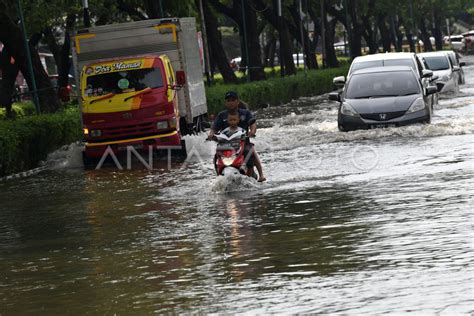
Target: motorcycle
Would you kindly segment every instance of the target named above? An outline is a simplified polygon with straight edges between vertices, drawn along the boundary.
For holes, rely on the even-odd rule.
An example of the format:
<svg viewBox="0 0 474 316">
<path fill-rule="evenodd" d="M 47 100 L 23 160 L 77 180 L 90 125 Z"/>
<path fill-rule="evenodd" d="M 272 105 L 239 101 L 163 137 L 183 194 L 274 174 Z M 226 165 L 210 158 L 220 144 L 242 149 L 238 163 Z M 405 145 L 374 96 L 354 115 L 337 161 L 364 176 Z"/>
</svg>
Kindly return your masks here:
<svg viewBox="0 0 474 316">
<path fill-rule="evenodd" d="M 213 140 L 217 142 L 216 153 L 214 159 L 214 165 L 217 175 L 221 175 L 225 176 L 230 174 L 235 175 L 242 174 L 256 179 L 258 178 L 252 166 L 251 168 L 248 167 L 244 151 L 245 145 L 248 140 L 248 137 L 244 131 L 238 131 L 228 137 L 223 133 L 214 135 Z M 252 159 L 250 156 L 248 159 Z"/>
</svg>

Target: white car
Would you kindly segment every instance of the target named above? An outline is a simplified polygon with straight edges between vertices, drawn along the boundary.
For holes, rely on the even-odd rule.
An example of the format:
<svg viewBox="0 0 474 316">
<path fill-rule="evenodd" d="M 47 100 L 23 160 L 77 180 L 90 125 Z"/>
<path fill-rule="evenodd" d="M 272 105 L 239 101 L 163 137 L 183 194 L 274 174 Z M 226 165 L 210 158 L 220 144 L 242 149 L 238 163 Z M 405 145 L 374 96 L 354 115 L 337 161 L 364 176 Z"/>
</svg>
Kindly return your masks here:
<svg viewBox="0 0 474 316">
<path fill-rule="evenodd" d="M 450 36 L 445 36 L 444 38 L 444 42 L 446 45 L 450 45 L 451 44 L 453 50 L 458 51 L 464 51 L 466 47 L 466 41 L 463 35 L 452 35 Z"/>
<path fill-rule="evenodd" d="M 436 52 L 428 52 L 417 54 L 421 57 L 428 68 L 433 71 L 433 74 L 439 78 L 436 81 L 440 93 L 455 92 L 456 94 L 459 90 L 459 78 L 458 73 L 461 67 L 452 65 L 445 51 L 438 51 Z"/>
<path fill-rule="evenodd" d="M 453 67 L 454 66 L 458 66 L 460 69 L 458 73 L 457 71 L 459 85 L 465 84 L 465 77 L 464 72 L 462 67 L 466 66 L 465 65 L 465 62 L 461 62 L 460 63 L 458 54 L 454 51 L 450 50 L 452 51 L 445 51 Z"/>
</svg>

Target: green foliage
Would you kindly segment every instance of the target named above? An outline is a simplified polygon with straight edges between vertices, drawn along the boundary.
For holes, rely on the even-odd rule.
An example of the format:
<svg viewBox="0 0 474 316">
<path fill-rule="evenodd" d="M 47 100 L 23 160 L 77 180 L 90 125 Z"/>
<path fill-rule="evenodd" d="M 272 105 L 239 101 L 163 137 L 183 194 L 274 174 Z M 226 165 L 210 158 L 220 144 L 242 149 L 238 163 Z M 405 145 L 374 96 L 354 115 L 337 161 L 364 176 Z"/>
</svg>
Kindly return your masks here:
<svg viewBox="0 0 474 316">
<path fill-rule="evenodd" d="M 12 106 L 13 117 L 16 118 L 20 118 L 22 117 L 31 115 L 35 113 L 35 108 L 32 102 L 22 102 L 20 103 L 14 103 Z M 0 120 L 5 119 L 6 119 L 6 112 L 5 108 L 0 108 Z"/>
<path fill-rule="evenodd" d="M 250 105 L 252 110 L 266 104 L 273 105 L 277 105 L 285 103 L 302 96 L 319 95 L 331 91 L 333 87 L 332 80 L 335 76 L 345 75 L 348 70 L 348 65 L 342 67 L 334 69 L 316 70 L 308 71 L 306 75 L 301 72 L 294 76 L 270 79 L 263 81 L 234 85 L 219 85 L 206 88 L 206 92 L 208 107 L 208 112 L 215 114 L 224 109 L 224 95 L 226 91 L 231 90 L 238 92 L 239 96 L 242 100 Z"/>
<path fill-rule="evenodd" d="M 39 162 L 47 157 L 47 154 L 57 149 L 63 145 L 76 141 L 82 137 L 82 133 L 79 112 L 77 109 L 67 109 L 66 111 L 54 114 L 24 117 L 16 120 L 8 121 L 0 121 L 0 176 L 36 167 Z"/>
</svg>

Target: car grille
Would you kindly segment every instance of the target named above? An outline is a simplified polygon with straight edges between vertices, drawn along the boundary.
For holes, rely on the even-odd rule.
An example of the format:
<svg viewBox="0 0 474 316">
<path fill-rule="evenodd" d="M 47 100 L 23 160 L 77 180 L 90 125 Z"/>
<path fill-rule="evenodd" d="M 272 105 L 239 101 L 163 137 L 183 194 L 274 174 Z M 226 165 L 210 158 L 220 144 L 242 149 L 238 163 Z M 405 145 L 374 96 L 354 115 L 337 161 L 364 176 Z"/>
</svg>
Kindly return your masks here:
<svg viewBox="0 0 474 316">
<path fill-rule="evenodd" d="M 361 117 L 365 119 L 380 121 L 385 121 L 389 120 L 403 116 L 406 112 L 407 111 L 397 111 L 397 112 L 377 113 L 364 114 L 360 114 Z M 381 115 L 382 117 L 385 113 L 385 117 L 386 118 L 382 119 Z"/>
</svg>

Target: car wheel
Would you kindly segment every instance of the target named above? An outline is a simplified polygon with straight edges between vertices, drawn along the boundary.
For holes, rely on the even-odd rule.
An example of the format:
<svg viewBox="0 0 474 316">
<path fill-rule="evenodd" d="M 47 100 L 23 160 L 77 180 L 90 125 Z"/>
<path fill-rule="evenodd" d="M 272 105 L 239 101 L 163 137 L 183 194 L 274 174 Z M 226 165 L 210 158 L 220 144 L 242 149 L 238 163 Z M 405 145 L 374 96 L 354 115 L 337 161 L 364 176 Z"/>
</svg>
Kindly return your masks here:
<svg viewBox="0 0 474 316">
<path fill-rule="evenodd" d="M 343 125 L 339 124 L 338 125 L 338 130 L 342 132 L 347 132 L 348 131 Z"/>
</svg>

